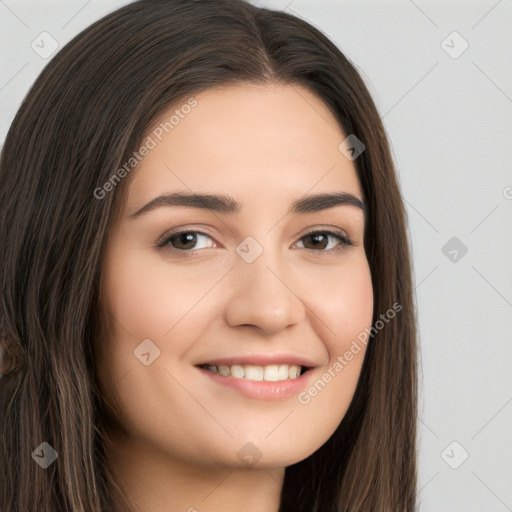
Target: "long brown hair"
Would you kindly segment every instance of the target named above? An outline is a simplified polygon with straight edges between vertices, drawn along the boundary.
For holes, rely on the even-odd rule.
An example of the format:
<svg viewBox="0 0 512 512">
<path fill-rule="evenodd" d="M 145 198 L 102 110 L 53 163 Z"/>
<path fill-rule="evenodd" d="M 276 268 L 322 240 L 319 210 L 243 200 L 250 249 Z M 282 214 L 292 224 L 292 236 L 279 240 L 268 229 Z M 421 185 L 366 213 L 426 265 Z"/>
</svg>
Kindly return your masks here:
<svg viewBox="0 0 512 512">
<path fill-rule="evenodd" d="M 123 501 L 107 468 L 104 446 L 106 419 L 94 369 L 95 340 L 101 338 L 99 296 L 104 249 L 110 225 L 136 168 L 100 199 L 95 194 L 137 150 L 151 125 L 168 108 L 212 86 L 233 83 L 278 83 L 306 86 L 327 104 L 346 135 L 354 134 L 367 148 L 354 162 L 368 209 L 364 242 L 374 288 L 374 322 L 395 303 L 402 305 L 400 313 L 370 339 L 356 391 L 345 417 L 332 437 L 312 456 L 286 469 L 279 512 L 414 511 L 416 506 L 416 433 L 417 401 L 416 322 L 405 211 L 385 132 L 372 98 L 354 66 L 326 36 L 306 22 L 287 13 L 258 8 L 240 0 L 141 0 L 123 7 L 93 24 L 68 43 L 47 65 L 25 98 L 7 135 L 0 162 L 0 268 L 1 278 L 0 329 L 10 353 L 16 360 L 16 369 L 0 380 L 0 458 L 4 467 L 0 485 L 0 509 L 4 512 L 125 512 L 130 506 Z M 45 441 L 59 456 L 46 470 L 34 462 L 32 453 Z"/>
</svg>

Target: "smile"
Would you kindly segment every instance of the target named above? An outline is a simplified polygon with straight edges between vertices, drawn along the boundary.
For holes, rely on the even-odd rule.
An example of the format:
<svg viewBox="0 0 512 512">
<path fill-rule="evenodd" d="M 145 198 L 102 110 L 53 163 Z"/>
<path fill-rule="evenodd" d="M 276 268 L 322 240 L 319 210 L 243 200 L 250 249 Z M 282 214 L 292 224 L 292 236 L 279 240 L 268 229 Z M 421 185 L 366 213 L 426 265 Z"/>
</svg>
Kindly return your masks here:
<svg viewBox="0 0 512 512">
<path fill-rule="evenodd" d="M 213 365 L 205 364 L 199 366 L 210 372 L 219 374 L 220 376 L 255 381 L 269 381 L 273 382 L 291 380 L 298 378 L 308 369 L 298 365 L 279 364 L 279 365 L 274 364 L 265 366 L 236 364 L 230 365 Z"/>
</svg>

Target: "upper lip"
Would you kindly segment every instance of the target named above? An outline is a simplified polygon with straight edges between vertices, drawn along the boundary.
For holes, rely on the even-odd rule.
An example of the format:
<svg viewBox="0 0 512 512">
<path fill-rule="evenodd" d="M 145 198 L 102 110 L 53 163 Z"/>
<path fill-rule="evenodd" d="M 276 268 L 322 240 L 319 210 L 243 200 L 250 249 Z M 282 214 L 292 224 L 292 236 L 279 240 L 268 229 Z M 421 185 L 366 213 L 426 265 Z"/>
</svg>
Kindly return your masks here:
<svg viewBox="0 0 512 512">
<path fill-rule="evenodd" d="M 317 366 L 315 363 L 301 356 L 290 354 L 255 354 L 251 355 L 231 356 L 230 357 L 216 358 L 206 360 L 198 364 L 197 366 L 205 365 L 218 366 L 222 365 L 231 366 L 236 364 L 243 365 L 255 365 L 259 366 L 278 365 L 295 365 L 310 368 Z"/>
</svg>

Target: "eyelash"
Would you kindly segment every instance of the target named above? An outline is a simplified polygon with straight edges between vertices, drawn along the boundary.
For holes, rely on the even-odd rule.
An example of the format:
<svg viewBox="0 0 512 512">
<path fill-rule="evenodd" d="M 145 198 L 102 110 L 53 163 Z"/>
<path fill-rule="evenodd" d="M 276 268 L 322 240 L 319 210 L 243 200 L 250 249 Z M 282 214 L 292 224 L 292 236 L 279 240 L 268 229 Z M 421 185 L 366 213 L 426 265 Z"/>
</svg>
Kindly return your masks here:
<svg viewBox="0 0 512 512">
<path fill-rule="evenodd" d="M 159 239 L 155 247 L 161 249 L 166 249 L 176 254 L 180 257 L 193 257 L 192 253 L 200 251 L 201 249 L 196 250 L 192 249 L 177 249 L 172 247 L 170 243 L 174 238 L 184 234 L 190 234 L 190 233 L 202 235 L 212 239 L 213 237 L 207 233 L 191 229 L 179 231 L 164 235 L 161 239 Z M 345 235 L 339 232 L 326 229 L 324 230 L 314 230 L 309 232 L 302 236 L 299 240 L 309 237 L 316 234 L 321 234 L 333 237 L 341 241 L 334 248 L 327 250 L 320 250 L 310 249 L 315 255 L 323 253 L 333 254 L 337 254 L 343 251 L 350 246 L 354 246 L 354 243 Z"/>
</svg>

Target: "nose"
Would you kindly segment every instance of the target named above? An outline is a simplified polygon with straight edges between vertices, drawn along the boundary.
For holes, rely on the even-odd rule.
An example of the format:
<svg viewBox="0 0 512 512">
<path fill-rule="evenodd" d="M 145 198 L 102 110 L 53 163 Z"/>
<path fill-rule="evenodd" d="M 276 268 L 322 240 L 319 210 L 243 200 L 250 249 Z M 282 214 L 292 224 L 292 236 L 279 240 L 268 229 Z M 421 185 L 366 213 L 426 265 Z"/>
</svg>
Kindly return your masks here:
<svg viewBox="0 0 512 512">
<path fill-rule="evenodd" d="M 225 310 L 226 321 L 231 327 L 248 326 L 256 327 L 266 337 L 299 323 L 305 318 L 306 308 L 302 300 L 297 285 L 288 277 L 283 276 L 275 262 L 271 262 L 264 251 L 257 260 L 249 264 L 242 260 L 238 260 L 231 277 L 232 292 Z"/>
</svg>

